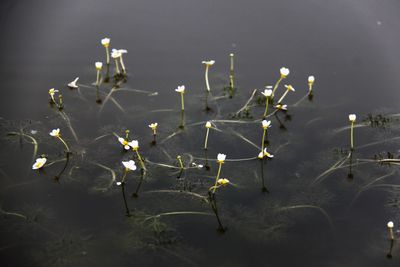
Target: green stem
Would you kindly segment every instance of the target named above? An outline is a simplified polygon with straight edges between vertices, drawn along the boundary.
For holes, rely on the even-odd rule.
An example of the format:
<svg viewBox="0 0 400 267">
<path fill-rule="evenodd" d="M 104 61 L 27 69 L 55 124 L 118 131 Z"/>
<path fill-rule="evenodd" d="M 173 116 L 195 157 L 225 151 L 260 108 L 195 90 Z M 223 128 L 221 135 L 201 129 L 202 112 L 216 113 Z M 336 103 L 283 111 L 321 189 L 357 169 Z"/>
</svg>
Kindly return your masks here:
<svg viewBox="0 0 400 267">
<path fill-rule="evenodd" d="M 125 183 L 125 179 L 128 172 L 126 168 L 124 171 L 124 173 L 121 179 L 121 184 L 124 184 Z"/>
<path fill-rule="evenodd" d="M 351 150 L 354 150 L 354 122 L 351 122 Z"/>
<path fill-rule="evenodd" d="M 109 64 L 110 64 L 110 58 L 109 47 L 106 47 L 106 63 Z"/>
<path fill-rule="evenodd" d="M 120 74 L 119 66 L 118 61 L 117 57 L 116 59 L 115 57 L 116 72 L 118 74 Z"/>
<path fill-rule="evenodd" d="M 183 170 L 184 168 L 183 162 L 182 161 L 181 156 L 177 156 L 178 161 L 181 169 Z"/>
<path fill-rule="evenodd" d="M 181 93 L 181 110 L 184 111 L 184 93 Z"/>
<path fill-rule="evenodd" d="M 65 147 L 68 153 L 69 151 L 70 153 L 70 150 L 66 142 L 59 136 L 58 137 L 61 142 L 62 142 Z"/>
<path fill-rule="evenodd" d="M 125 186 L 124 182 L 122 182 L 121 187 L 123 198 L 126 211 L 126 216 L 130 216 L 130 213 L 126 198 L 125 191 Z"/>
<path fill-rule="evenodd" d="M 205 79 L 207 91 L 210 92 L 210 89 L 208 77 L 208 71 L 209 67 L 210 66 L 206 65 L 205 74 Z"/>
<path fill-rule="evenodd" d="M 288 89 L 287 89 L 278 101 L 277 103 L 280 104 L 278 103 L 282 103 L 283 100 L 289 91 Z"/>
<path fill-rule="evenodd" d="M 143 160 L 137 148 L 135 151 L 137 155 L 139 161 L 142 169 L 144 171 L 146 171 L 146 168 L 144 164 Z"/>
<path fill-rule="evenodd" d="M 263 117 L 265 118 L 267 116 L 269 101 L 269 97 L 266 97 L 266 104 L 264 113 Z"/>
<path fill-rule="evenodd" d="M 100 71 L 101 70 L 97 70 L 97 74 L 96 83 L 97 87 L 99 85 Z"/>
<path fill-rule="evenodd" d="M 271 97 L 273 98 L 276 90 L 277 90 L 278 87 L 280 83 L 283 79 L 282 75 L 278 80 L 274 86 Z"/>
<path fill-rule="evenodd" d="M 222 163 L 219 163 L 218 173 L 217 174 L 214 187 L 213 188 L 213 192 L 212 192 L 214 195 L 217 188 L 218 180 L 219 179 L 222 166 Z"/>
<path fill-rule="evenodd" d="M 261 153 L 264 153 L 264 146 L 265 140 L 267 129 L 263 129 L 262 143 L 261 146 L 262 150 L 261 148 Z"/>
<path fill-rule="evenodd" d="M 126 69 L 124 63 L 122 55 L 120 57 L 120 62 L 123 73 L 126 73 Z"/>
<path fill-rule="evenodd" d="M 209 132 L 210 129 L 208 127 L 206 130 L 206 134 L 204 146 L 204 149 L 207 149 L 208 140 Z"/>
</svg>

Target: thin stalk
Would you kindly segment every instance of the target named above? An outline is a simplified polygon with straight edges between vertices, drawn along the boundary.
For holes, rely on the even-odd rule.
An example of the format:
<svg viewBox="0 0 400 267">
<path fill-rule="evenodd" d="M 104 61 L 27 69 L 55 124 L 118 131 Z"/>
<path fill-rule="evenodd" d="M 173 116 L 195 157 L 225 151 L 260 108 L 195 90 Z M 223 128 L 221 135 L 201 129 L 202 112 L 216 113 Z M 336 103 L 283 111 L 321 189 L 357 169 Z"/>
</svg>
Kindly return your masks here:
<svg viewBox="0 0 400 267">
<path fill-rule="evenodd" d="M 283 99 L 284 99 L 289 91 L 288 89 L 287 89 L 278 101 L 277 103 L 282 103 Z"/>
<path fill-rule="evenodd" d="M 354 150 L 354 122 L 351 122 L 351 150 Z"/>
<path fill-rule="evenodd" d="M 182 161 L 181 156 L 177 156 L 178 161 L 181 169 L 182 171 L 184 168 L 184 166 Z"/>
<path fill-rule="evenodd" d="M 185 127 L 185 113 L 183 109 L 181 112 L 181 119 L 180 123 L 179 128 L 182 129 Z M 176 132 L 174 133 L 165 139 L 163 142 L 177 134 L 179 132 Z"/>
<path fill-rule="evenodd" d="M 126 69 L 124 63 L 122 55 L 120 57 L 120 62 L 123 73 L 126 73 Z"/>
<path fill-rule="evenodd" d="M 222 163 L 219 163 L 219 166 L 217 175 L 215 180 L 215 184 L 213 188 L 212 194 L 215 194 L 216 188 L 217 190 L 218 179 L 219 179 L 222 166 Z"/>
<path fill-rule="evenodd" d="M 207 65 L 206 64 L 205 75 L 205 79 L 207 91 L 210 92 L 210 88 L 209 84 L 208 75 L 209 66 Z"/>
<path fill-rule="evenodd" d="M 230 56 L 230 71 L 233 72 L 234 70 L 234 54 L 231 53 Z"/>
<path fill-rule="evenodd" d="M 139 149 L 135 149 L 136 154 L 140 163 L 141 167 L 143 171 L 146 171 L 146 168 L 143 160 L 138 150 Z"/>
<path fill-rule="evenodd" d="M 353 153 L 351 150 L 349 160 L 349 169 L 348 178 L 351 179 L 353 178 L 352 168 L 353 166 L 352 162 L 353 158 Z"/>
<path fill-rule="evenodd" d="M 184 93 L 181 93 L 181 109 L 183 112 L 185 108 L 184 107 Z"/>
<path fill-rule="evenodd" d="M 394 241 L 392 238 L 390 241 L 390 245 L 389 250 L 387 254 L 387 258 L 392 258 L 392 253 L 394 242 Z"/>
<path fill-rule="evenodd" d="M 106 62 L 109 66 L 110 62 L 110 58 L 109 47 L 107 46 L 105 47 L 106 51 Z"/>
<path fill-rule="evenodd" d="M 100 80 L 99 82 L 100 76 L 100 71 L 98 68 L 97 72 L 96 81 L 96 85 L 99 86 Z"/>
<path fill-rule="evenodd" d="M 62 136 L 57 136 L 60 141 L 62 142 L 66 149 L 67 153 L 71 152 L 70 151 L 69 147 L 65 141 L 60 137 Z"/>
<path fill-rule="evenodd" d="M 63 109 L 63 99 L 62 94 L 59 94 L 58 99 L 59 97 L 59 102 L 58 106 L 59 110 Z"/>
<path fill-rule="evenodd" d="M 208 91 L 206 91 L 206 95 L 205 100 L 206 110 L 209 111 L 210 109 L 209 105 L 208 104 L 208 99 L 210 92 Z"/>
<path fill-rule="evenodd" d="M 269 101 L 269 97 L 266 97 L 266 102 L 265 109 L 263 117 L 265 118 L 267 116 Z"/>
<path fill-rule="evenodd" d="M 394 240 L 395 239 L 394 235 L 393 228 L 388 228 L 389 232 L 389 234 L 390 240 Z"/>
<path fill-rule="evenodd" d="M 234 88 L 234 75 L 232 72 L 229 76 L 230 82 L 230 87 L 232 91 Z M 232 93 L 233 95 L 233 92 Z"/>
<path fill-rule="evenodd" d="M 209 135 L 209 130 L 211 129 L 207 128 L 206 129 L 206 134 L 204 146 L 204 149 L 207 150 L 208 139 Z"/>
<path fill-rule="evenodd" d="M 117 57 L 116 59 L 115 57 L 116 72 L 118 74 L 120 74 L 119 66 L 118 61 Z"/>
<path fill-rule="evenodd" d="M 276 83 L 273 88 L 272 95 L 271 96 L 273 99 L 276 90 L 277 90 L 278 87 L 280 83 L 283 79 L 283 77 L 281 76 Z"/>
<path fill-rule="evenodd" d="M 136 198 L 138 197 L 138 193 L 140 189 L 144 179 L 144 172 L 142 172 L 139 182 L 134 193 L 132 193 L 132 197 Z"/>
<path fill-rule="evenodd" d="M 262 159 L 260 160 L 261 166 L 261 172 L 262 188 L 262 192 L 268 192 L 268 190 L 265 185 L 264 172 L 264 160 Z"/>
<path fill-rule="evenodd" d="M 125 192 L 125 184 L 124 181 L 121 185 L 122 194 L 123 198 L 126 211 L 126 216 L 130 216 L 130 212 L 127 202 Z"/>
<path fill-rule="evenodd" d="M 55 176 L 55 181 L 59 181 L 62 175 L 65 171 L 69 163 L 69 155 L 71 154 L 67 153 L 66 154 L 66 160 L 65 164 L 63 168 L 58 174 L 58 175 Z"/>
<path fill-rule="evenodd" d="M 262 143 L 261 146 L 261 153 L 264 153 L 264 147 L 265 139 L 267 131 L 267 129 L 263 129 Z"/>
<path fill-rule="evenodd" d="M 212 209 L 215 215 L 219 225 L 218 231 L 219 230 L 223 232 L 225 231 L 225 228 L 223 226 L 219 216 L 217 205 L 216 199 L 214 194 L 210 194 L 209 192 L 209 202 Z"/>
</svg>

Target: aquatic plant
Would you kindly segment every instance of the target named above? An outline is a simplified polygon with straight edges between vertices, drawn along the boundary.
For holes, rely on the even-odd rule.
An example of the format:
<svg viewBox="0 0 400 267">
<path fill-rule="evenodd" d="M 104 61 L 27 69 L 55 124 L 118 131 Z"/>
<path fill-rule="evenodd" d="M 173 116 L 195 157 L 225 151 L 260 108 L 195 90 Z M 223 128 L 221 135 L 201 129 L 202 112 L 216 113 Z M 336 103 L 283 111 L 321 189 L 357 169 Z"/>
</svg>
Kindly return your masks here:
<svg viewBox="0 0 400 267">
<path fill-rule="evenodd" d="M 387 227 L 389 232 L 389 236 L 390 240 L 394 240 L 395 239 L 393 230 L 394 226 L 394 223 L 391 221 L 390 220 L 387 224 Z"/>
<path fill-rule="evenodd" d="M 289 75 L 290 71 L 288 68 L 284 67 L 283 66 L 280 70 L 280 77 L 275 84 L 272 91 L 272 96 L 270 97 L 274 98 L 276 90 L 278 89 L 279 85 L 283 79 L 284 79 Z"/>
<path fill-rule="evenodd" d="M 130 216 L 130 211 L 127 202 L 125 192 L 125 180 L 128 172 L 133 171 L 135 171 L 137 167 L 136 166 L 134 161 L 132 160 L 128 160 L 130 161 L 122 161 L 123 166 L 125 167 L 123 175 L 120 182 L 117 182 L 117 186 L 121 186 L 124 203 L 126 210 L 126 215 L 129 216 Z"/>
<path fill-rule="evenodd" d="M 106 50 L 106 64 L 109 65 L 110 63 L 109 47 L 110 45 L 110 38 L 103 38 L 101 41 L 101 43 Z"/>
<path fill-rule="evenodd" d="M 49 135 L 55 137 L 61 141 L 65 148 L 68 155 L 70 152 L 70 151 L 69 147 L 66 142 L 65 142 L 61 136 L 60 130 L 58 127 L 57 129 L 53 129 L 49 134 L 51 134 Z"/>
<path fill-rule="evenodd" d="M 260 123 L 262 123 L 263 132 L 261 144 L 261 153 L 263 153 L 266 140 L 267 130 L 268 128 L 272 127 L 271 122 L 271 121 L 264 120 Z"/>
<path fill-rule="evenodd" d="M 95 67 L 97 72 L 96 79 L 96 85 L 99 86 L 100 84 L 100 71 L 102 70 L 103 64 L 102 62 L 95 62 Z"/>
<path fill-rule="evenodd" d="M 181 97 L 181 110 L 184 111 L 185 109 L 184 102 L 185 86 L 183 85 L 179 86 L 174 90 L 178 93 L 180 93 Z"/>
<path fill-rule="evenodd" d="M 207 121 L 205 125 L 206 130 L 206 134 L 204 144 L 204 149 L 207 150 L 208 139 L 209 135 L 209 131 L 212 126 L 210 121 Z"/>
<path fill-rule="evenodd" d="M 308 79 L 309 93 L 308 91 L 309 96 L 311 93 L 312 95 L 313 85 L 315 81 L 315 77 L 313 76 L 309 76 Z"/>
<path fill-rule="evenodd" d="M 123 59 L 123 54 L 127 53 L 129 52 L 125 49 L 112 49 L 112 53 L 114 53 L 114 55 L 118 55 L 119 61 L 121 65 L 122 71 L 124 73 L 126 73 L 126 69 Z"/>
<path fill-rule="evenodd" d="M 356 120 L 356 114 L 349 114 L 349 120 L 351 124 L 350 131 L 350 149 L 353 150 L 354 150 L 354 124 Z"/>
<path fill-rule="evenodd" d="M 265 90 L 262 92 L 260 93 L 265 96 L 265 108 L 263 116 L 263 118 L 266 118 L 267 117 L 269 101 L 272 95 L 272 86 L 266 86 Z"/>
<path fill-rule="evenodd" d="M 149 127 L 152 131 L 153 135 L 153 139 L 152 144 L 156 144 L 156 140 L 157 132 L 158 123 L 156 122 L 154 123 L 150 123 L 152 124 L 148 125 Z"/>
</svg>

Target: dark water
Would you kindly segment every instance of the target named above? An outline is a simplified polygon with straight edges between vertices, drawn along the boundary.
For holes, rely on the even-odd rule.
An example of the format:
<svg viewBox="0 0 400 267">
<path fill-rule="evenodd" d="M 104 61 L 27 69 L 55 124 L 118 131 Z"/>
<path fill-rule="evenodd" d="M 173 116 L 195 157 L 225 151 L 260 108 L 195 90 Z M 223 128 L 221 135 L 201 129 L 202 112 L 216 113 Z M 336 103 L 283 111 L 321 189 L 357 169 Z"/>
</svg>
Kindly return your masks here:
<svg viewBox="0 0 400 267">
<path fill-rule="evenodd" d="M 327 266 L 398 266 L 400 259 L 399 245 L 394 241 L 391 260 L 387 256 L 391 245 L 386 224 L 392 220 L 398 233 L 400 198 L 398 171 L 395 163 L 399 155 L 398 74 L 400 70 L 399 52 L 400 4 L 397 0 L 335 1 L 179 1 L 3 1 L 0 5 L 2 59 L 0 69 L 2 93 L 0 109 L 1 122 L 0 205 L 0 260 L 3 266 Z M 279 96 L 284 92 L 283 84 L 290 83 L 297 89 L 283 101 L 290 107 L 287 114 L 280 112 L 270 117 L 273 127 L 268 131 L 269 151 L 276 156 L 262 165 L 268 194 L 261 191 L 261 162 L 257 159 L 262 133 L 260 122 L 265 106 L 256 102 L 265 85 L 273 85 L 279 77 L 279 69 L 283 66 L 290 68 L 290 74 L 276 91 Z M 113 82 L 100 85 L 101 104 L 96 103 L 94 61 L 105 61 L 105 52 L 99 41 L 105 37 L 111 37 L 111 47 L 128 49 L 124 58 L 128 71 L 127 80 L 105 101 Z M 139 140 L 141 152 L 146 161 L 147 172 L 141 184 L 140 170 L 128 173 L 125 189 L 131 216 L 126 216 L 121 190 L 113 180 L 113 172 L 119 182 L 123 173 L 121 161 L 132 158 L 133 152 L 124 152 L 113 133 L 123 136 L 128 128 L 132 139 Z M 219 215 L 227 230 L 224 234 L 217 231 L 218 224 L 211 208 L 202 198 L 213 184 L 218 167 L 215 158 L 218 153 L 227 154 L 227 161 L 222 167 L 222 175 L 233 183 L 218 189 L 216 195 Z M 204 111 L 205 88 L 203 60 L 216 59 L 209 74 L 212 95 L 208 98 L 212 112 Z M 28 135 L 38 142 L 37 156 L 45 153 L 49 161 L 42 172 L 31 170 L 33 153 L 32 139 Z M 229 83 L 229 53 L 234 53 L 236 94 L 230 100 L 223 90 Z M 65 107 L 62 112 L 48 104 L 48 90 L 54 87 L 62 93 Z M 180 97 L 174 90 L 180 84 L 186 85 L 185 104 L 185 128 L 180 130 Z M 355 150 L 349 159 L 349 113 L 356 113 Z M 47 133 L 57 127 L 73 152 L 66 162 L 62 143 Z M 205 131 L 204 122 L 214 119 L 217 130 L 211 129 L 207 156 L 203 149 Z M 313 101 L 298 101 L 307 94 L 307 75 L 316 76 Z M 231 118 L 243 106 L 257 87 L 258 92 L 250 103 L 247 116 Z M 150 122 L 159 122 L 157 146 L 152 145 Z M 78 76 L 80 90 L 71 90 L 65 85 Z M 176 155 L 181 155 L 186 168 L 180 176 Z M 377 160 L 393 156 L 393 164 L 377 164 Z M 196 168 L 193 164 L 205 164 L 206 156 L 210 170 Z M 130 197 L 137 189 L 139 198 Z M 114 63 L 109 70 L 114 74 Z"/>
</svg>

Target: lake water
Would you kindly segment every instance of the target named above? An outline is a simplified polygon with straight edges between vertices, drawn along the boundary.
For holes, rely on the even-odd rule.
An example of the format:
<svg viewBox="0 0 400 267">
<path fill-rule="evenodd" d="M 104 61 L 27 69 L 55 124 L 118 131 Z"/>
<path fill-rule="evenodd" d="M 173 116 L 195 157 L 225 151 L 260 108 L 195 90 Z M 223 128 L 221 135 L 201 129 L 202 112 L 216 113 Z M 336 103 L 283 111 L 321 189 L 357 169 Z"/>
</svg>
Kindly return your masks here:
<svg viewBox="0 0 400 267">
<path fill-rule="evenodd" d="M 0 111 L 1 156 L 0 173 L 0 261 L 2 266 L 369 266 L 398 266 L 400 262 L 400 245 L 390 240 L 387 222 L 394 221 L 394 238 L 400 238 L 400 197 L 398 169 L 400 150 L 399 92 L 400 2 L 395 0 L 319 1 L 315 0 L 227 1 L 103 1 L 3 1 L 0 5 L 2 59 L 0 65 L 2 92 Z M 297 91 L 289 92 L 283 103 L 288 105 L 288 112 L 277 111 L 269 104 L 268 151 L 274 155 L 273 159 L 258 160 L 263 130 L 261 126 L 265 97 L 259 93 L 268 85 L 274 85 L 280 76 L 280 67 L 289 67 L 290 73 L 279 85 L 275 95 L 280 97 L 285 91 L 284 84 L 291 84 Z M 109 68 L 111 79 L 105 83 L 106 65 L 102 71 L 102 84 L 96 89 L 96 61 L 106 62 L 105 50 L 99 41 L 105 37 L 111 38 L 110 48 L 127 49 L 123 57 L 128 72 L 122 80 L 114 81 L 115 64 L 112 58 Z M 125 137 L 125 130 L 130 131 L 128 140 L 138 140 L 147 172 L 141 172 L 138 157 L 134 151 L 125 151 L 115 135 Z M 217 188 L 214 198 L 210 197 L 219 166 L 216 160 L 218 152 L 228 155 L 219 176 L 231 182 Z M 49 104 L 49 88 L 58 89 L 63 98 L 63 110 Z M 127 173 L 124 187 L 117 185 L 124 173 L 123 161 L 134 159 L 138 169 Z M 216 60 L 208 73 L 211 93 L 207 95 L 202 60 Z M 350 123 L 347 116 L 352 113 L 358 114 L 354 129 L 354 151 L 350 153 Z M 234 54 L 234 95 L 229 96 L 230 53 Z M 186 85 L 184 117 L 181 112 L 181 97 L 174 89 L 180 85 Z M 62 137 L 72 152 L 66 153 L 62 142 L 48 133 L 60 127 Z M 48 160 L 41 170 L 32 170 L 32 163 L 43 154 Z M 314 74 L 313 98 L 309 100 L 307 78 Z M 208 149 L 204 150 L 207 120 L 214 124 L 209 133 Z M 156 145 L 148 124 L 158 122 Z M 70 89 L 66 84 L 79 76 L 78 89 Z M 219 231 L 215 210 L 225 231 Z M 121 188 L 124 190 L 129 217 L 127 213 Z M 181 156 L 183 167 L 182 171 L 177 156 Z M 206 95 L 210 110 L 205 110 Z"/>
</svg>

